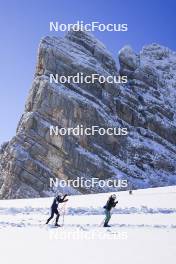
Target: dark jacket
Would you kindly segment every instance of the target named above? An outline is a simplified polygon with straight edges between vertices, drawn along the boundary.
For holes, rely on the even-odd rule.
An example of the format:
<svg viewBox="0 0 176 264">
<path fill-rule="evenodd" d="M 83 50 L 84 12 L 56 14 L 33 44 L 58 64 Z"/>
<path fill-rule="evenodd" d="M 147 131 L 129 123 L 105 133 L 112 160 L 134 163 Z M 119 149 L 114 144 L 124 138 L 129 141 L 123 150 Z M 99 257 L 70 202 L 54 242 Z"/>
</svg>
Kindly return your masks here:
<svg viewBox="0 0 176 264">
<path fill-rule="evenodd" d="M 55 198 L 54 198 L 51 208 L 53 209 L 57 209 L 60 202 L 61 203 L 68 201 L 67 198 L 65 201 L 65 197 L 68 195 L 64 195 L 64 197 L 62 198 L 59 196 L 58 196 Z"/>
<path fill-rule="evenodd" d="M 111 197 L 110 197 L 107 202 L 105 206 L 104 207 L 105 209 L 109 211 L 114 207 L 115 207 L 118 202 L 119 201 L 114 202 L 116 201 Z"/>
</svg>

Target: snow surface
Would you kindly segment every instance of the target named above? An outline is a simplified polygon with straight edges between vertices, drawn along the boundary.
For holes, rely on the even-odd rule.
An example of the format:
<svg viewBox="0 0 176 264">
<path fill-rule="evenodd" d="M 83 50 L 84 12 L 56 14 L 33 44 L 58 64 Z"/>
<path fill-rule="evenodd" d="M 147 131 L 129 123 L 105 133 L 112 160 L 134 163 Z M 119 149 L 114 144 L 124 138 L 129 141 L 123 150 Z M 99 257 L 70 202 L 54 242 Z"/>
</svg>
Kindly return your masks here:
<svg viewBox="0 0 176 264">
<path fill-rule="evenodd" d="M 69 201 L 66 208 L 66 214 L 64 220 L 64 226 L 60 228 L 54 228 L 52 221 L 50 225 L 44 225 L 49 215 L 52 198 L 27 199 L 15 200 L 1 200 L 0 203 L 0 257 L 1 263 L 5 264 L 18 263 L 39 263 L 43 264 L 56 263 L 91 263 L 102 264 L 106 263 L 115 264 L 119 263 L 142 264 L 156 264 L 175 263 L 176 255 L 176 186 L 167 187 L 139 190 L 134 191 L 132 195 L 127 192 L 118 192 L 118 198 L 119 202 L 113 213 L 111 221 L 111 228 L 103 228 L 101 224 L 104 217 L 104 212 L 103 207 L 110 193 L 89 195 L 73 196 L 69 197 Z M 63 224 L 63 215 L 60 216 L 60 224 Z M 63 205 L 60 205 L 61 212 L 63 212 Z"/>
</svg>

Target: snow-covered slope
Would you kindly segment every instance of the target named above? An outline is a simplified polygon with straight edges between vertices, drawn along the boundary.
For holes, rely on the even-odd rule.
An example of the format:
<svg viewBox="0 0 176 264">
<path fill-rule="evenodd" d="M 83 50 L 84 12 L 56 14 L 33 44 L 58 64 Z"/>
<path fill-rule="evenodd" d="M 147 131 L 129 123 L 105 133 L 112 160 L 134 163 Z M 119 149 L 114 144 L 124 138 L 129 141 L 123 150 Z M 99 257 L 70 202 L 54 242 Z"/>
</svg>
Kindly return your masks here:
<svg viewBox="0 0 176 264">
<path fill-rule="evenodd" d="M 112 227 L 106 229 L 101 226 L 101 223 L 104 218 L 104 213 L 102 208 L 110 194 L 100 194 L 76 196 L 71 196 L 67 204 L 64 227 L 55 229 L 52 223 L 48 226 L 44 225 L 48 216 L 52 198 L 45 198 L 22 200 L 12 200 L 0 201 L 0 232 L 1 254 L 1 260 L 3 264 L 18 263 L 85 263 L 132 263 L 147 263 L 161 264 L 166 262 L 170 264 L 175 263 L 176 251 L 176 187 L 164 187 L 152 189 L 138 190 L 131 195 L 127 192 L 118 192 L 119 205 L 114 209 L 111 221 Z M 64 223 L 62 214 L 60 218 L 60 224 Z"/>
</svg>

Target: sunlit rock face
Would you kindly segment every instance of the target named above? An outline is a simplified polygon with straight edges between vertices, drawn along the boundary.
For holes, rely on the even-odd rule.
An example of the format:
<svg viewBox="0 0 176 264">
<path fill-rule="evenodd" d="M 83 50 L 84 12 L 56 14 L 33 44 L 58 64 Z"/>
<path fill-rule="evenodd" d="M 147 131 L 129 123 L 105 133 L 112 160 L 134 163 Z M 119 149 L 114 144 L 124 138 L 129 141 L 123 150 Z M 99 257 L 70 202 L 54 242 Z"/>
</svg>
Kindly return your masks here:
<svg viewBox="0 0 176 264">
<path fill-rule="evenodd" d="M 119 55 L 120 68 L 118 70 L 114 60 L 103 44 L 93 36 L 84 32 L 69 32 L 64 38 L 48 37 L 42 38 L 39 48 L 35 75 L 31 89 L 25 105 L 25 110 L 18 124 L 16 136 L 2 146 L 0 152 L 0 197 L 4 199 L 11 198 L 43 197 L 52 195 L 63 189 L 49 186 L 50 179 L 73 180 L 77 178 L 87 179 L 96 178 L 107 181 L 110 179 L 115 180 L 127 180 L 129 185 L 125 188 L 121 186 L 108 188 L 98 186 L 73 188 L 67 186 L 64 191 L 72 194 L 83 193 L 105 192 L 123 189 L 142 188 L 171 185 L 176 185 L 176 53 L 162 46 L 155 44 L 145 46 L 139 54 L 135 54 L 130 46 L 126 46 L 120 50 Z M 87 127 L 97 126 L 105 128 L 127 128 L 128 135 L 50 135 L 50 127 L 55 126 L 67 128 L 79 126 Z M 79 73 L 86 75 L 97 74 L 105 76 L 127 76 L 128 82 L 124 84 L 120 83 L 102 83 L 96 82 L 92 84 L 80 83 L 55 83 L 50 81 L 50 75 L 69 76 Z"/>
</svg>

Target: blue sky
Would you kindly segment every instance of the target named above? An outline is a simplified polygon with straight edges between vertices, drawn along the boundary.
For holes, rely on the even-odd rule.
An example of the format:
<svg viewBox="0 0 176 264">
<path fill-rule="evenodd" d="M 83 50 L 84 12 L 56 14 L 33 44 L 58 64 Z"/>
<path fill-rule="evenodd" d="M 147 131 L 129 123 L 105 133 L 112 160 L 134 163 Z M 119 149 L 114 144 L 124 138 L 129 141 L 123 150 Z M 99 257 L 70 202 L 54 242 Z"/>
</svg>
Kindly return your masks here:
<svg viewBox="0 0 176 264">
<path fill-rule="evenodd" d="M 50 35 L 60 35 L 60 33 L 49 33 L 49 21 L 58 21 L 61 23 L 73 23 L 79 20 L 83 20 L 85 22 L 98 21 L 102 23 L 128 23 L 129 30 L 127 33 L 105 32 L 96 32 L 95 34 L 107 47 L 113 54 L 116 59 L 118 50 L 126 44 L 130 44 L 138 52 L 144 44 L 149 44 L 154 42 L 159 43 L 175 50 L 176 22 L 175 16 L 176 4 L 176 0 L 117 0 L 77 0 L 73 1 L 69 0 L 32 0 L 28 1 L 20 0 L 0 1 L 0 23 L 1 29 L 0 52 L 1 66 L 0 70 L 1 74 L 0 103 L 0 144 L 5 141 L 9 140 L 15 133 L 17 124 L 24 109 L 24 105 L 31 85 L 35 68 L 36 59 L 38 44 L 42 36 Z"/>
</svg>

